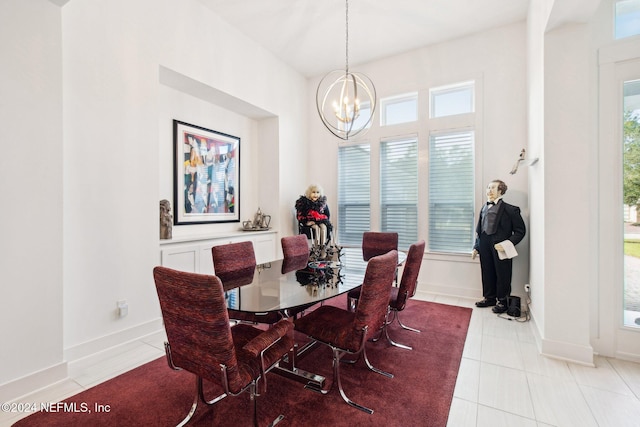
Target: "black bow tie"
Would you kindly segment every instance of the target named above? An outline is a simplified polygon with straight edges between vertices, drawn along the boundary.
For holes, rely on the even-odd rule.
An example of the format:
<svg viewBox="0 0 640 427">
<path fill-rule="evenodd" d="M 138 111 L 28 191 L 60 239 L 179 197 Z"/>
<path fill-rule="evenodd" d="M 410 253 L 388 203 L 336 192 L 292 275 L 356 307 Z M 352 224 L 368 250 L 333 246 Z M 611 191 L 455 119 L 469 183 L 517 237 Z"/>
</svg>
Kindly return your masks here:
<svg viewBox="0 0 640 427">
<path fill-rule="evenodd" d="M 487 206 L 494 205 L 495 205 L 495 202 L 491 201 L 486 203 Z"/>
</svg>

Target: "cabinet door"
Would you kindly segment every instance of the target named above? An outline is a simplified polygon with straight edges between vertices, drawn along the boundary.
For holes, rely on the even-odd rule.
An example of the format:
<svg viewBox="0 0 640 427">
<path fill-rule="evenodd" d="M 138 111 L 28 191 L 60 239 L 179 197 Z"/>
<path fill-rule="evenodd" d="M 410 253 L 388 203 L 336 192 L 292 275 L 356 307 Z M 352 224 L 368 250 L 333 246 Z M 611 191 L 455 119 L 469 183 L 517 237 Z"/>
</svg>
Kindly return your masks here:
<svg viewBox="0 0 640 427">
<path fill-rule="evenodd" d="M 198 246 L 184 246 L 180 247 L 163 249 L 161 252 L 161 265 L 177 270 L 191 272 L 199 272 L 200 268 L 200 258 L 198 255 L 199 250 Z"/>
<path fill-rule="evenodd" d="M 275 260 L 276 249 L 275 246 L 275 234 L 271 233 L 266 234 L 262 234 L 254 235 L 253 241 L 255 254 L 256 254 L 256 260 L 258 264 L 263 263 L 269 262 Z"/>
</svg>

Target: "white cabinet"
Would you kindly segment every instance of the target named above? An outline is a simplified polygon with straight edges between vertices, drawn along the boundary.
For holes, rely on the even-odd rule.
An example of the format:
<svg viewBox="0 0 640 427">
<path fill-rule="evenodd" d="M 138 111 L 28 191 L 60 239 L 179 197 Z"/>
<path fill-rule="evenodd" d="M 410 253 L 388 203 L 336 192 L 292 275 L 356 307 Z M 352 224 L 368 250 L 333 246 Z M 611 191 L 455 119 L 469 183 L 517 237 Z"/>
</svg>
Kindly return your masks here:
<svg viewBox="0 0 640 427">
<path fill-rule="evenodd" d="M 253 244 L 257 263 L 266 263 L 276 259 L 276 240 L 277 232 L 269 230 L 256 232 L 233 232 L 212 236 L 187 237 L 178 239 L 160 241 L 161 265 L 177 270 L 209 274 L 214 274 L 211 250 L 213 246 L 251 240 Z"/>
</svg>

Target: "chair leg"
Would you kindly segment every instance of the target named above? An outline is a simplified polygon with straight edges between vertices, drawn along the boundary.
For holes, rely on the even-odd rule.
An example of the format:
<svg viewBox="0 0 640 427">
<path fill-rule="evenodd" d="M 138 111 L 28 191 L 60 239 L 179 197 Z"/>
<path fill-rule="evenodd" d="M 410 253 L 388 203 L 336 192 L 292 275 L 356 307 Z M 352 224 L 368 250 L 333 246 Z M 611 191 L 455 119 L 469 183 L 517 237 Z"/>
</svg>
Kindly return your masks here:
<svg viewBox="0 0 640 427">
<path fill-rule="evenodd" d="M 389 310 L 386 317 L 380 332 L 379 336 L 371 339 L 372 342 L 376 342 L 384 335 L 387 341 L 393 346 L 409 350 L 412 350 L 412 347 L 393 341 L 389 335 L 388 326 L 392 324 L 396 319 L 403 328 L 416 332 L 420 332 L 419 330 L 404 326 L 400 321 L 398 315 L 398 311 L 393 310 Z M 388 318 L 391 311 L 393 311 L 393 318 L 389 322 Z"/>
<path fill-rule="evenodd" d="M 348 398 L 345 393 L 342 386 L 340 376 L 340 362 L 341 354 L 340 356 L 341 351 L 333 347 L 333 367 L 334 381 L 337 382 L 339 392 L 344 401 L 348 404 L 364 412 L 369 414 L 373 414 L 373 410 L 357 403 Z"/>
<path fill-rule="evenodd" d="M 393 341 L 389 335 L 388 330 L 388 326 L 385 324 L 383 327 L 383 332 L 388 342 L 393 346 L 409 350 L 412 350 L 412 347 Z"/>
<path fill-rule="evenodd" d="M 341 383 L 340 370 L 340 364 L 344 355 L 348 354 L 335 347 L 328 345 L 331 347 L 333 354 L 332 362 L 333 372 L 333 378 L 329 386 L 326 390 L 312 384 L 307 385 L 304 387 L 324 395 L 328 394 L 333 388 L 334 384 L 337 383 L 338 389 L 341 396 L 344 401 L 351 406 L 352 406 L 369 414 L 373 414 L 373 410 L 357 403 L 351 400 L 344 391 Z M 377 372 L 384 372 L 374 369 L 367 360 L 367 366 L 371 369 Z M 360 354 L 355 361 L 345 361 L 343 362 L 354 363 L 359 360 Z"/>
<path fill-rule="evenodd" d="M 197 409 L 199 402 L 201 401 L 207 405 L 211 406 L 218 402 L 228 395 L 224 393 L 208 401 L 206 399 L 204 395 L 203 385 L 203 381 L 201 377 L 196 376 L 196 390 L 194 400 L 191 408 L 189 412 L 185 418 L 179 423 L 177 427 L 181 427 L 186 425 L 191 419 L 195 413 Z"/>
<path fill-rule="evenodd" d="M 368 359 L 366 352 L 366 346 L 365 348 L 363 343 L 363 348 L 362 353 L 366 366 L 371 370 L 377 373 L 387 377 L 389 378 L 393 378 L 395 376 L 394 375 L 385 371 L 383 371 L 373 366 L 372 365 Z"/>
<path fill-rule="evenodd" d="M 411 327 L 405 325 L 400 321 L 399 314 L 397 311 L 395 316 L 400 326 L 404 329 L 418 333 L 422 332 L 421 331 Z"/>
<path fill-rule="evenodd" d="M 189 412 L 185 418 L 176 426 L 181 427 L 187 424 L 196 412 L 197 408 L 200 398 L 200 394 L 202 387 L 202 380 L 196 376 L 196 391 L 193 403 L 191 408 Z"/>
<path fill-rule="evenodd" d="M 253 423 L 254 427 L 259 427 L 257 414 L 258 413 L 257 402 L 257 398 L 259 395 L 257 391 L 259 387 L 256 380 L 250 385 L 250 398 L 252 402 L 253 410 Z M 281 414 L 272 421 L 272 422 L 268 424 L 268 427 L 274 426 L 284 419 L 284 416 Z"/>
<path fill-rule="evenodd" d="M 253 423 L 254 427 L 258 427 L 257 410 L 257 386 L 256 381 L 253 381 L 250 387 L 250 399 L 252 404 L 253 414 Z"/>
</svg>

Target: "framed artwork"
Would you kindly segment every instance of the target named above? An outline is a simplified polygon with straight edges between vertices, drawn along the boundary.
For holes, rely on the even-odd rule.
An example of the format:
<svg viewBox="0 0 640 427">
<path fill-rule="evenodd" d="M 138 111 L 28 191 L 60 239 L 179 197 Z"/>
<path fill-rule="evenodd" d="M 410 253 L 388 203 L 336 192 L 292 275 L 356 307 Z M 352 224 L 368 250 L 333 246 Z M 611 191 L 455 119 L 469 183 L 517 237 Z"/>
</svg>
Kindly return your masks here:
<svg viewBox="0 0 640 427">
<path fill-rule="evenodd" d="M 240 138 L 176 120 L 173 120 L 174 134 L 174 225 L 181 225 L 240 221 L 239 197 L 240 161 Z"/>
</svg>

